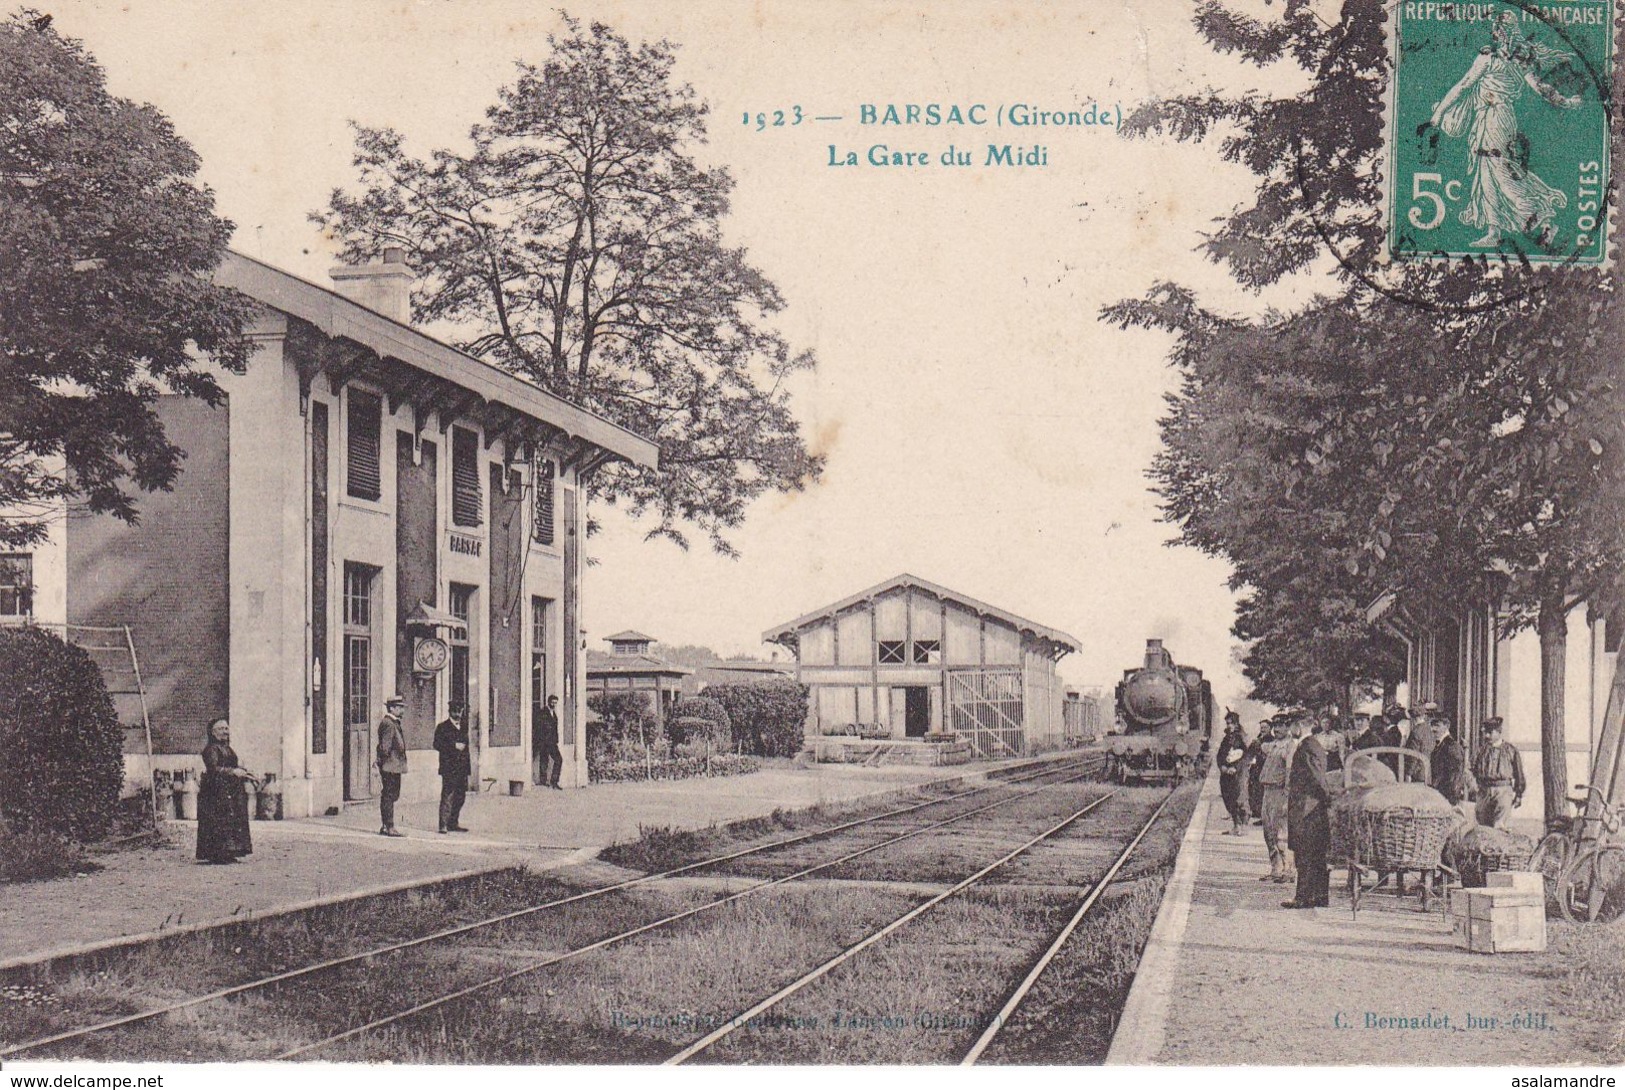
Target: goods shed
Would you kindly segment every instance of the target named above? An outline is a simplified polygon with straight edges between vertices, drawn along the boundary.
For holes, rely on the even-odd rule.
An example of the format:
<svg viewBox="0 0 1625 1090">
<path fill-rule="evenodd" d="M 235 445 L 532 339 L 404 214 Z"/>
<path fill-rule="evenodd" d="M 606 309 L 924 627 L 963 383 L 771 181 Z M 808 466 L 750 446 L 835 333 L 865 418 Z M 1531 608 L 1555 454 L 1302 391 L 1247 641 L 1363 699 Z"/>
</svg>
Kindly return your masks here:
<svg viewBox="0 0 1625 1090">
<path fill-rule="evenodd" d="M 796 679 L 810 688 L 808 737 L 857 735 L 903 742 L 954 734 L 982 759 L 1015 756 L 1061 745 L 1064 737 L 1064 688 L 1055 671 L 1058 660 L 1080 648 L 1075 637 L 923 579 L 905 573 L 766 631 L 763 640 L 788 648 L 796 657 Z"/>
</svg>

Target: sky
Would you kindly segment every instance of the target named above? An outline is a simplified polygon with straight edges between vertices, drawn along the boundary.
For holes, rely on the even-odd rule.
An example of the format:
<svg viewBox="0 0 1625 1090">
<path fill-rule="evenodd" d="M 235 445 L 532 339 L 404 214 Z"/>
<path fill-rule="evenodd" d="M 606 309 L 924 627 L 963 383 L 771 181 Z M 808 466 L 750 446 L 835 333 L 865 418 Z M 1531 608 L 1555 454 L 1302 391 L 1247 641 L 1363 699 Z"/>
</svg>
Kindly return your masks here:
<svg viewBox="0 0 1625 1090">
<path fill-rule="evenodd" d="M 808 441 L 829 460 L 822 479 L 800 494 L 764 496 L 732 539 L 742 558 L 715 556 L 700 537 L 687 553 L 606 509 L 583 592 L 588 641 L 631 626 L 669 643 L 705 643 L 725 653 L 764 654 L 762 630 L 906 571 L 1077 636 L 1082 648 L 1059 666 L 1069 683 L 1110 685 L 1155 636 L 1214 679 L 1221 700 L 1234 705 L 1246 688 L 1236 663 L 1227 565 L 1170 542 L 1145 473 L 1158 447 L 1157 421 L 1173 383 L 1166 336 L 1103 324 L 1100 308 L 1170 279 L 1195 287 L 1210 305 L 1240 313 L 1261 307 L 1195 251 L 1205 232 L 1250 194 L 1252 178 L 1208 146 L 1120 138 L 1113 129 L 861 125 L 862 106 L 922 104 L 1129 112 L 1148 98 L 1290 78 L 1211 53 L 1191 27 L 1189 0 L 932 5 L 703 0 L 693 3 L 572 3 L 572 16 L 605 21 L 632 40 L 667 38 L 678 46 L 677 75 L 711 105 L 710 138 L 695 156 L 728 166 L 738 183 L 724 233 L 779 285 L 788 305 L 778 324 L 794 346 L 815 351 L 819 367 L 792 387 Z M 333 251 L 307 220 L 334 188 L 354 185 L 349 121 L 398 128 L 414 151 L 460 146 L 519 60 L 543 61 L 559 11 L 533 2 L 404 0 L 120 0 L 32 0 L 100 60 L 113 93 L 155 104 L 197 150 L 220 211 L 238 225 L 235 248 L 325 285 Z M 831 167 L 828 160 L 877 146 L 930 154 L 928 167 Z M 1045 148 L 1045 166 L 983 166 L 988 143 Z M 744 115 L 802 106 L 803 115 L 842 118 L 758 131 Z M 948 145 L 974 153 L 969 169 L 937 165 Z"/>
</svg>

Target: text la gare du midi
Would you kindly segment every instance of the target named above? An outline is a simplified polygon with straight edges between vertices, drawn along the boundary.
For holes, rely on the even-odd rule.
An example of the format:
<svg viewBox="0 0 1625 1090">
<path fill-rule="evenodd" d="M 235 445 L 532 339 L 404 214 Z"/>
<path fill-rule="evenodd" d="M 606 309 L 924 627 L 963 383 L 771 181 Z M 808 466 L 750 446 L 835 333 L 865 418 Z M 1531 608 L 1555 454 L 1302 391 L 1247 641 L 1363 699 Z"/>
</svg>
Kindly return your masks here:
<svg viewBox="0 0 1625 1090">
<path fill-rule="evenodd" d="M 1122 107 L 1095 103 L 1063 108 L 1048 108 L 1024 102 L 1007 104 L 965 103 L 861 103 L 856 113 L 859 125 L 886 128 L 1046 128 L 1115 130 L 1122 122 Z M 827 144 L 827 167 L 887 167 L 918 168 L 930 166 L 1041 167 L 1049 166 L 1049 149 L 1046 144 L 989 142 L 979 146 L 955 144 L 931 149 L 889 141 L 861 149 Z M 845 115 L 813 115 L 798 105 L 774 111 L 743 114 L 744 125 L 760 130 L 799 126 L 808 122 L 838 122 L 850 119 Z"/>
</svg>

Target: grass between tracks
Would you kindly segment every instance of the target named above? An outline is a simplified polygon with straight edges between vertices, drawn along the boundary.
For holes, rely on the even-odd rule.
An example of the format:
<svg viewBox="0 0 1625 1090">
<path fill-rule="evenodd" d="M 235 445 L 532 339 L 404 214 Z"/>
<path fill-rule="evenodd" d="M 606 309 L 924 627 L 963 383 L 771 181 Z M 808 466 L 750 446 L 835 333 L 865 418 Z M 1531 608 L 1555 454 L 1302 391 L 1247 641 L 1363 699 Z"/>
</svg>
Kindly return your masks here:
<svg viewBox="0 0 1625 1090">
<path fill-rule="evenodd" d="M 981 826 L 952 845 L 918 843 L 911 864 L 846 875 L 854 882 L 797 884 L 759 894 L 638 940 L 525 977 L 385 1033 L 328 1049 L 313 1058 L 440 1062 L 646 1062 L 660 1059 L 925 898 L 930 889 L 894 879 L 935 870 L 967 873 L 960 860 L 987 859 L 998 833 Z M 703 902 L 754 879 L 737 874 L 626 891 L 396 955 L 247 998 L 209 1005 L 32 1057 L 211 1060 L 264 1058 L 431 996 Z M 803 1033 L 795 1007 L 777 1012 L 717 1055 L 718 1060 L 937 1062 L 975 1033 L 1072 905 L 1057 885 L 1009 885 L 955 899 L 917 923 L 921 932 L 896 950 L 883 944 L 856 961 L 838 995 L 807 1001 L 827 1029 Z M 559 875 L 512 872 L 172 940 L 147 948 L 0 978 L 0 1040 L 12 1042 L 154 1006 L 252 978 L 576 892 Z M 833 824 L 851 812 L 790 815 L 683 836 L 661 832 L 629 847 L 622 858 L 658 870 L 793 829 Z M 589 868 L 568 881 L 586 883 L 616 880 Z"/>
</svg>

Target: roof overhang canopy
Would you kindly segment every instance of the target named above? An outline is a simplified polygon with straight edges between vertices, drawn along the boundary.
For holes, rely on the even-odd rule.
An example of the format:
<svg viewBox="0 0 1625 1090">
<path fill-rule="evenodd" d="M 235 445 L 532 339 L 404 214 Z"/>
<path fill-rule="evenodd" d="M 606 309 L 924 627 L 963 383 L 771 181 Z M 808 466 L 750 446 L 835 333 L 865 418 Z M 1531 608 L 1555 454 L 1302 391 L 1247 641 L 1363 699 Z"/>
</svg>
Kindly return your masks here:
<svg viewBox="0 0 1625 1090">
<path fill-rule="evenodd" d="M 243 255 L 229 251 L 215 275 L 216 281 L 289 316 L 289 353 L 298 370 L 302 396 L 307 396 L 314 382 L 324 375 L 335 393 L 350 381 L 362 381 L 384 392 L 392 412 L 407 404 L 415 411 L 420 432 L 428 415 L 434 413 L 442 432 L 458 419 L 476 420 L 483 427 L 487 449 L 500 440 L 510 449 L 523 444 L 560 449 L 563 466 L 587 473 L 612 460 L 650 468 L 658 467 L 659 449 L 655 443 L 520 378 L 320 286 Z"/>
<path fill-rule="evenodd" d="M 467 635 L 467 623 L 456 616 L 420 601 L 405 620 L 405 627 L 435 630 L 447 630 L 454 634 Z"/>
</svg>

